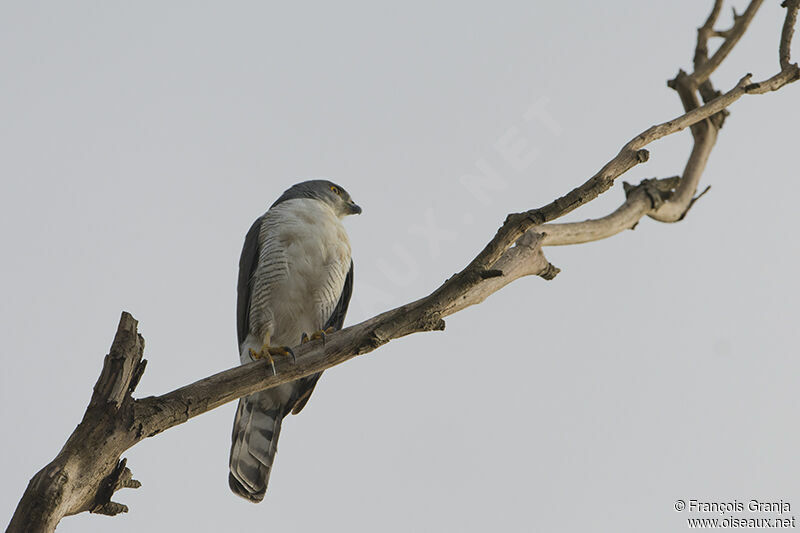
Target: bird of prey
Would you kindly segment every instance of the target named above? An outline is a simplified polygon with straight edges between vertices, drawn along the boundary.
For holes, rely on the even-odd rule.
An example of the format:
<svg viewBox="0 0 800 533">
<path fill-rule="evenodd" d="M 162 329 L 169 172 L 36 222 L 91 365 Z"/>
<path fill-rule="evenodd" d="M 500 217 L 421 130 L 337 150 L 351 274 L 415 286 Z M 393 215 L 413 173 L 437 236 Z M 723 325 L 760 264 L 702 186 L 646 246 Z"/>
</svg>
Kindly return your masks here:
<svg viewBox="0 0 800 533">
<path fill-rule="evenodd" d="M 261 357 L 273 361 L 273 356 L 293 356 L 290 346 L 312 339 L 324 339 L 324 335 L 342 327 L 352 293 L 353 265 L 349 240 L 341 221 L 344 216 L 362 212 L 343 188 L 327 180 L 312 180 L 296 184 L 284 192 L 265 214 L 258 218 L 247 233 L 239 264 L 237 311 L 237 329 L 240 360 L 243 365 Z M 233 426 L 229 484 L 234 493 L 254 503 L 264 499 L 283 418 L 290 413 L 297 414 L 304 408 L 322 372 L 241 398 L 239 402 Z"/>
</svg>

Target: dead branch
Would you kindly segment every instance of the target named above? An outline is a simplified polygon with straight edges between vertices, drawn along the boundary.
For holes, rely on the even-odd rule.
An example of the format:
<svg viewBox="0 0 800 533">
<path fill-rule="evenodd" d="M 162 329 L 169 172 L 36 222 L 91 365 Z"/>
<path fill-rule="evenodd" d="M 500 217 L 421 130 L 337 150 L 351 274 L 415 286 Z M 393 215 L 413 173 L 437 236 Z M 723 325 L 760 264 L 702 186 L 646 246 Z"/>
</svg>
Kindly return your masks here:
<svg viewBox="0 0 800 533">
<path fill-rule="evenodd" d="M 32 478 L 9 525 L 7 532 L 52 532 L 62 517 L 86 511 L 111 515 L 128 511 L 124 505 L 110 501 L 117 489 L 139 487 L 121 455 L 138 442 L 242 396 L 327 369 L 410 333 L 445 329 L 444 317 L 476 304 L 521 276 L 535 275 L 552 280 L 559 271 L 544 258 L 542 246 L 575 244 L 607 238 L 625 229 L 632 229 L 644 215 L 666 223 L 681 220 L 695 201 L 697 186 L 730 105 L 745 95 L 774 91 L 800 78 L 800 67 L 790 62 L 790 47 L 800 0 L 787 0 L 782 4 L 787 10 L 779 43 L 779 72 L 767 80 L 753 84 L 749 73 L 723 95 L 714 90 L 709 79 L 743 35 L 764 0 L 753 0 L 728 30 L 713 29 L 724 1 L 715 0 L 710 16 L 698 30 L 693 73 L 680 72 L 669 84 L 678 93 L 685 111 L 681 116 L 648 128 L 625 144 L 620 152 L 584 183 L 544 207 L 511 214 L 483 250 L 463 269 L 428 296 L 327 336 L 324 346 L 318 340 L 294 348 L 298 361 L 277 360 L 275 376 L 266 360 L 232 368 L 160 396 L 135 399 L 131 396 L 146 366 L 142 358 L 144 342 L 131 315 L 124 313 L 84 417 L 55 459 Z M 694 144 L 681 177 L 646 180 L 635 186 L 625 185 L 626 200 L 618 209 L 603 218 L 573 223 L 550 223 L 601 195 L 625 172 L 649 159 L 645 145 L 690 127 Z M 724 38 L 718 49 L 709 57 L 708 42 L 711 37 Z"/>
<path fill-rule="evenodd" d="M 695 73 L 688 74 L 682 70 L 667 84 L 678 93 L 686 113 L 672 122 L 702 111 L 703 119 L 692 121 L 691 127 L 694 143 L 682 176 L 665 180 L 645 180 L 636 187 L 627 186 L 625 203 L 610 215 L 597 219 L 574 223 L 540 225 L 533 230 L 546 234 L 543 246 L 585 243 L 609 237 L 627 229 L 633 229 L 644 215 L 663 222 L 675 222 L 683 219 L 698 197 L 694 197 L 703 171 L 727 112 L 727 107 L 745 94 L 761 94 L 778 89 L 800 78 L 800 67 L 790 62 L 790 47 L 800 0 L 787 0 L 783 5 L 787 10 L 779 45 L 779 62 L 781 69 L 776 75 L 760 83 L 751 83 L 749 74 L 743 77 L 734 88 L 722 95 L 714 90 L 708 78 L 720 64 L 743 34 L 761 4 L 761 0 L 753 0 L 743 14 L 735 17 L 735 26 L 724 32 L 714 32 L 713 26 L 718 17 L 722 2 L 717 0 L 708 19 L 699 30 L 694 59 Z M 708 38 L 717 35 L 724 36 L 724 41 L 712 58 L 708 60 Z M 698 92 L 706 104 L 699 106 Z M 669 122 L 649 129 L 665 128 Z M 645 132 L 639 137 L 647 137 Z M 709 112 L 714 107 L 717 111 Z"/>
</svg>

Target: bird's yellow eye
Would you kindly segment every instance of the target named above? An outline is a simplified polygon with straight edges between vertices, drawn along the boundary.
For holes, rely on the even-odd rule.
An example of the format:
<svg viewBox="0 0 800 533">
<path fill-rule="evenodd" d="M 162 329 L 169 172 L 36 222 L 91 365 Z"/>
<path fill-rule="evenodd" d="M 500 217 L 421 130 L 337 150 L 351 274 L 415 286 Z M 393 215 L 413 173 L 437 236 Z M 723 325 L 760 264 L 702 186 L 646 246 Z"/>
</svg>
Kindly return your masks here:
<svg viewBox="0 0 800 533">
<path fill-rule="evenodd" d="M 339 195 L 341 194 L 339 188 L 331 184 L 330 189 L 334 194 Z"/>
</svg>

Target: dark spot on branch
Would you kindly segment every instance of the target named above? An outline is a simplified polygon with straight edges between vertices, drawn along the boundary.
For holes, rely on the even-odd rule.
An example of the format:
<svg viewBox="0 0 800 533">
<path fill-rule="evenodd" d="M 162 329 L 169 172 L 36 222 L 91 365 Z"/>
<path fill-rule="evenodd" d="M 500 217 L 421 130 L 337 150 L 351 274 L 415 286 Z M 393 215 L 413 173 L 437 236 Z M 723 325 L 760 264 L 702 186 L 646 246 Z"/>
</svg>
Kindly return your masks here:
<svg viewBox="0 0 800 533">
<path fill-rule="evenodd" d="M 89 511 L 94 514 L 99 514 L 109 516 L 115 516 L 122 513 L 127 513 L 129 510 L 126 505 L 115 502 L 110 502 Z"/>
<path fill-rule="evenodd" d="M 94 505 L 90 511 L 92 513 L 113 516 L 121 513 L 128 512 L 128 507 L 122 504 L 116 502 L 112 502 L 111 498 L 115 492 L 121 488 L 139 488 L 142 484 L 138 481 L 132 479 L 132 472 L 126 467 L 127 462 L 127 458 L 122 458 L 117 463 L 114 469 L 101 483 L 95 498 Z"/>
<path fill-rule="evenodd" d="M 366 349 L 363 353 L 373 350 L 379 347 L 388 342 L 388 341 L 379 336 L 377 332 L 371 331 L 365 340 L 364 344 Z"/>
<path fill-rule="evenodd" d="M 147 365 L 147 360 L 143 359 L 137 366 L 133 374 L 128 388 L 129 394 L 133 393 L 138 385 Z"/>
<path fill-rule="evenodd" d="M 546 222 L 546 218 L 539 209 L 533 209 L 525 213 L 525 217 L 530 221 L 532 226 L 537 226 L 542 224 Z"/>
<path fill-rule="evenodd" d="M 551 280 L 555 278 L 558 273 L 560 273 L 560 269 L 548 262 L 547 266 L 545 268 L 542 272 L 537 275 L 546 280 Z"/>
<path fill-rule="evenodd" d="M 629 197 L 631 192 L 632 192 L 637 188 L 626 181 L 623 181 L 623 190 L 626 198 L 628 198 Z"/>
</svg>

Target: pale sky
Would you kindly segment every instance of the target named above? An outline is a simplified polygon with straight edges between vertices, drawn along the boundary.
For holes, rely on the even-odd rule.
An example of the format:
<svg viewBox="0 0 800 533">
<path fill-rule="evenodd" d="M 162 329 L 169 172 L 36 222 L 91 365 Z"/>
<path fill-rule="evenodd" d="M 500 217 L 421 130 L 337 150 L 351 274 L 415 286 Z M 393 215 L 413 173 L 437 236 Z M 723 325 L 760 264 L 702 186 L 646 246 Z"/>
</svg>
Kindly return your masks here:
<svg viewBox="0 0 800 533">
<path fill-rule="evenodd" d="M 0 523 L 7 523 L 29 479 L 56 454 L 83 414 L 123 309 L 139 319 L 149 365 L 136 394 L 157 395 L 237 364 L 234 300 L 238 257 L 247 227 L 292 183 L 323 176 L 342 184 L 365 211 L 347 220 L 355 262 L 355 289 L 347 325 L 427 294 L 476 255 L 510 212 L 541 206 L 586 180 L 642 129 L 681 114 L 680 102 L 665 81 L 691 65 L 695 36 L 713 2 L 406 2 L 389 7 L 368 2 L 0 2 L 0 239 L 3 243 L 0 318 L 3 372 L 0 376 Z M 132 510 L 116 519 L 85 514 L 63 519 L 58 532 L 155 531 L 510 531 L 683 531 L 688 517 L 721 516 L 674 511 L 675 501 L 788 501 L 800 515 L 797 336 L 800 250 L 796 236 L 798 83 L 771 95 L 745 97 L 734 105 L 701 182 L 713 187 L 682 223 L 667 225 L 644 219 L 637 229 L 598 243 L 545 250 L 549 260 L 563 270 L 556 280 L 520 279 L 485 302 L 449 318 L 445 332 L 413 335 L 326 372 L 302 415 L 285 420 L 266 500 L 255 506 L 233 495 L 226 484 L 234 402 L 139 444 L 125 455 L 142 488 L 115 495 Z M 777 46 L 784 10 L 771 0 L 713 82 L 724 90 L 749 71 L 759 80 L 777 72 Z M 629 182 L 680 174 L 691 146 L 688 130 L 651 146 L 651 160 L 622 177 Z M 624 200 L 621 183 L 569 219 L 606 215 Z M 527 158 L 512 161 L 497 148 L 510 141 L 527 142 Z M 469 186 L 478 174 L 489 187 Z"/>
</svg>

